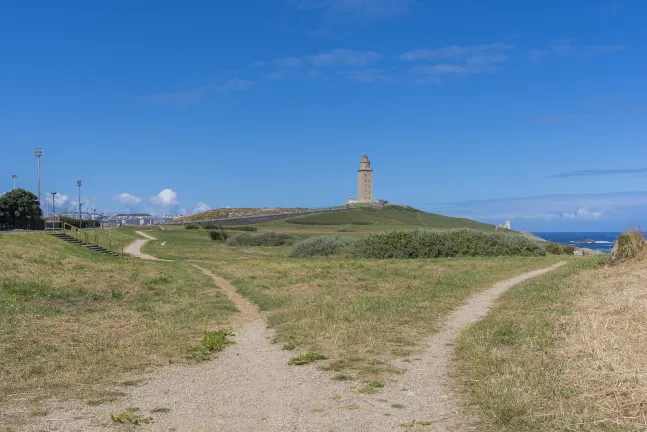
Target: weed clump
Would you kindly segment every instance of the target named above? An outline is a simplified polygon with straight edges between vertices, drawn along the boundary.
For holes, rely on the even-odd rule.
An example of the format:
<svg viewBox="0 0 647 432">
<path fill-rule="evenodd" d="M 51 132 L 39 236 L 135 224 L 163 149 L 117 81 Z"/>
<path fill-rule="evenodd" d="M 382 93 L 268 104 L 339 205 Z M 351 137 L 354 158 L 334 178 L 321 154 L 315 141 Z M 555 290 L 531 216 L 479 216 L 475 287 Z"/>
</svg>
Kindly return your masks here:
<svg viewBox="0 0 647 432">
<path fill-rule="evenodd" d="M 325 360 L 327 358 L 320 353 L 316 352 L 309 352 L 293 357 L 288 361 L 288 365 L 303 365 L 311 363 L 315 361 L 321 360 Z"/>
<path fill-rule="evenodd" d="M 226 241 L 228 237 L 228 233 L 223 230 L 215 230 L 213 231 L 209 231 L 209 233 L 211 240 L 216 241 Z"/>
<path fill-rule="evenodd" d="M 612 252 L 614 258 L 622 260 L 625 259 L 632 259 L 644 257 L 647 249 L 647 243 L 643 234 L 640 228 L 630 228 L 621 234 L 618 238 Z"/>
<path fill-rule="evenodd" d="M 298 237 L 288 234 L 282 233 L 266 232 L 258 234 L 251 234 L 243 232 L 227 239 L 227 244 L 231 246 L 288 246 L 294 244 L 298 239 Z"/>
<path fill-rule="evenodd" d="M 115 416 L 111 411 L 110 416 L 111 420 L 116 423 L 123 423 L 121 424 L 130 423 L 135 425 L 142 424 L 148 424 L 153 420 L 152 417 L 141 417 L 135 413 L 139 410 L 136 408 L 130 408 Z"/>
<path fill-rule="evenodd" d="M 193 224 L 186 224 L 184 227 L 185 229 L 190 230 L 200 229 L 201 228 L 197 225 Z"/>
<path fill-rule="evenodd" d="M 228 337 L 233 335 L 233 333 L 222 330 L 217 331 L 205 331 L 201 345 L 189 348 L 186 351 L 186 358 L 190 360 L 201 361 L 205 361 L 211 358 L 212 353 L 220 351 L 227 346 L 236 343 Z"/>
<path fill-rule="evenodd" d="M 331 235 L 321 236 L 311 237 L 298 242 L 293 245 L 290 256 L 295 257 L 324 256 L 328 256 L 347 252 L 349 248 L 356 240 L 355 238 L 351 237 Z"/>
</svg>

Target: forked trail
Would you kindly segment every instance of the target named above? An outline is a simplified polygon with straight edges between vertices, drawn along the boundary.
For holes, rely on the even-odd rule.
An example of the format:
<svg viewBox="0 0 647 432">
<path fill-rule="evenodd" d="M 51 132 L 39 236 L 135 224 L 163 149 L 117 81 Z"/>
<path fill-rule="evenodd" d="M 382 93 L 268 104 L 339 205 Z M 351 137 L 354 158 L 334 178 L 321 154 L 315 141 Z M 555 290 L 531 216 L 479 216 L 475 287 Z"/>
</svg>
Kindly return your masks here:
<svg viewBox="0 0 647 432">
<path fill-rule="evenodd" d="M 279 345 L 272 343 L 274 332 L 268 328 L 264 317 L 252 303 L 237 292 L 229 282 L 200 267 L 196 267 L 214 280 L 223 293 L 231 299 L 239 310 L 235 333 L 236 344 L 227 348 L 214 360 L 193 366 L 177 365 L 158 370 L 127 395 L 111 403 L 93 407 L 77 403 L 53 404 L 51 418 L 42 420 L 32 430 L 87 431 L 115 430 L 108 413 L 122 411 L 128 407 L 138 407 L 143 415 L 158 407 L 169 408 L 169 412 L 153 414 L 153 423 L 137 426 L 140 430 L 171 431 L 391 431 L 397 430 L 454 431 L 477 430 L 471 418 L 463 412 L 464 406 L 453 392 L 450 377 L 453 345 L 461 329 L 485 316 L 496 297 L 511 286 L 553 270 L 567 263 L 561 262 L 550 267 L 521 274 L 470 297 L 464 305 L 450 314 L 439 332 L 428 338 L 428 350 L 410 363 L 398 363 L 399 369 L 408 364 L 406 374 L 392 378 L 375 396 L 356 392 L 359 383 L 333 381 L 330 374 L 309 366 L 288 366 L 287 361 L 294 353 L 283 351 Z"/>
</svg>

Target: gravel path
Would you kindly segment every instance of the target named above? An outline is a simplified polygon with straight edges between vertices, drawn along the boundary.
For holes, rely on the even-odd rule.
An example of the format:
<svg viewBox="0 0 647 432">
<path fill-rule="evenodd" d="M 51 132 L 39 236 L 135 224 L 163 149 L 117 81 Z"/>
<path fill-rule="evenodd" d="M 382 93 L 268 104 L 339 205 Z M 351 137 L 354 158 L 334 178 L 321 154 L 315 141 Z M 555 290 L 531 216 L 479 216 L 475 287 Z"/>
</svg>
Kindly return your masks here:
<svg viewBox="0 0 647 432">
<path fill-rule="evenodd" d="M 462 329 L 486 315 L 495 298 L 511 286 L 550 271 L 567 263 L 561 262 L 550 267 L 522 274 L 469 298 L 465 305 L 451 313 L 439 332 L 428 339 L 428 350 L 408 363 L 399 362 L 396 367 L 407 370 L 405 374 L 394 377 L 375 395 L 358 394 L 357 389 L 361 384 L 355 381 L 341 382 L 331 380 L 332 373 L 320 371 L 311 366 L 288 366 L 287 361 L 295 352 L 283 351 L 278 344 L 273 344 L 274 332 L 268 328 L 264 317 L 253 304 L 234 289 L 230 283 L 197 266 L 200 271 L 212 278 L 223 292 L 231 298 L 240 312 L 235 323 L 235 344 L 222 351 L 215 360 L 191 366 L 179 365 L 166 367 L 145 378 L 142 384 L 129 390 L 127 395 L 113 402 L 93 407 L 77 402 L 62 402 L 51 405 L 51 415 L 34 421 L 39 422 L 30 430 L 67 431 L 95 431 L 114 430 L 114 424 L 109 418 L 109 412 L 119 413 L 128 407 L 137 407 L 142 416 L 153 416 L 153 423 L 137 426 L 137 430 L 156 431 L 277 431 L 455 431 L 478 430 L 476 417 L 465 414 L 467 410 L 453 392 L 449 375 L 452 370 L 453 344 Z M 150 414 L 156 408 L 168 408 L 168 412 Z"/>
<path fill-rule="evenodd" d="M 124 252 L 131 255 L 147 260 L 159 260 L 159 258 L 141 252 L 141 248 L 150 240 L 156 240 L 156 238 L 149 235 L 141 231 L 136 231 L 137 234 L 145 238 L 146 239 L 137 240 L 132 243 L 125 248 Z"/>
</svg>

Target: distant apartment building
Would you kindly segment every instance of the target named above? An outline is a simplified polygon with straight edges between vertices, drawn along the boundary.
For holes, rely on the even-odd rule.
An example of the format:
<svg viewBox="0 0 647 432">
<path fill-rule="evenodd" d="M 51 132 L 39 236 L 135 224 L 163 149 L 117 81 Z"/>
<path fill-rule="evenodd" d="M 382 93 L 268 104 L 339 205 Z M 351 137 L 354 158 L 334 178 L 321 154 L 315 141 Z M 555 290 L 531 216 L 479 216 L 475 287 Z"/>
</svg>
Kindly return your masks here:
<svg viewBox="0 0 647 432">
<path fill-rule="evenodd" d="M 185 215 L 164 215 L 162 218 L 162 223 L 170 223 L 183 216 Z"/>
<path fill-rule="evenodd" d="M 104 219 L 104 221 L 116 223 L 123 226 L 127 225 L 146 226 L 154 225 L 158 223 L 159 219 L 147 213 L 133 213 L 129 214 L 116 214 Z"/>
<path fill-rule="evenodd" d="M 85 212 L 81 212 L 81 220 L 97 220 L 101 221 L 104 217 L 104 213 L 97 213 L 93 212 L 91 213 Z M 63 217 L 73 219 L 79 219 L 79 212 L 71 212 L 65 212 L 53 215 L 53 216 L 58 217 Z"/>
</svg>

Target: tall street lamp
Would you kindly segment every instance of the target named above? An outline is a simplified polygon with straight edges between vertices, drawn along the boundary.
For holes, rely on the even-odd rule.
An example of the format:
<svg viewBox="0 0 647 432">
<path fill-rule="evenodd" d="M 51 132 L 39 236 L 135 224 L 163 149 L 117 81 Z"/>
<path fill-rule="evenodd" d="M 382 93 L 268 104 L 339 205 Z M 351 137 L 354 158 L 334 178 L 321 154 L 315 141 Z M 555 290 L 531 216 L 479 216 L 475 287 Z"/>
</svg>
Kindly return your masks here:
<svg viewBox="0 0 647 432">
<path fill-rule="evenodd" d="M 55 192 L 50 192 L 51 196 L 52 194 L 52 217 L 55 217 L 55 195 L 58 193 L 54 191 Z"/>
<path fill-rule="evenodd" d="M 13 183 L 13 188 L 15 191 L 16 187 L 16 181 L 17 175 L 15 174 L 12 175 Z"/>
<path fill-rule="evenodd" d="M 82 207 L 81 200 L 81 190 L 82 182 L 81 180 L 77 180 L 77 185 L 79 189 L 78 196 L 79 217 L 79 227 L 82 227 L 82 212 L 81 205 Z"/>
<path fill-rule="evenodd" d="M 35 155 L 37 158 L 37 193 L 39 205 L 40 206 L 41 205 L 40 180 L 40 159 L 42 155 L 42 148 L 36 148 L 35 151 Z"/>
</svg>

